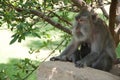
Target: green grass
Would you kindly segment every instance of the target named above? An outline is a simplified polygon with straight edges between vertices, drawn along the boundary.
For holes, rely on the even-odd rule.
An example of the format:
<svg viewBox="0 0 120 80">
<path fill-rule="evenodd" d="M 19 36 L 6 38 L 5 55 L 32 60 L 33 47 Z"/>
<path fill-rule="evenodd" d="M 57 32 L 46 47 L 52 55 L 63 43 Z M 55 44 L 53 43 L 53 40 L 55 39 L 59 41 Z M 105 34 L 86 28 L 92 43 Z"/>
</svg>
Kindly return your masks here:
<svg viewBox="0 0 120 80">
<path fill-rule="evenodd" d="M 26 74 L 18 69 L 16 69 L 18 68 L 14 65 L 17 64 L 21 61 L 18 59 L 12 59 L 7 63 L 6 64 L 2 63 L 0 65 L 0 80 L 19 80 L 21 79 L 16 79 L 14 75 L 17 75 L 15 74 L 20 73 L 20 76 L 24 77 L 28 74 Z M 36 72 L 37 71 L 33 72 L 33 74 L 29 76 L 29 78 L 25 80 L 36 80 Z M 3 79 L 6 77 L 8 79 Z"/>
<path fill-rule="evenodd" d="M 25 41 L 21 43 L 19 43 L 17 42 L 11 45 L 9 45 L 9 40 L 10 42 L 12 33 L 8 30 L 0 30 L 0 38 L 1 36 L 0 41 L 0 45 L 1 43 L 0 50 L 0 80 L 22 80 L 20 79 L 16 79 L 14 75 L 15 75 L 19 72 L 21 77 L 23 78 L 28 74 L 26 74 L 15 66 L 15 64 L 19 64 L 22 59 L 24 60 L 24 58 L 29 58 L 36 62 L 36 61 L 29 57 L 31 56 L 28 52 L 29 48 L 26 47 L 25 43 L 31 42 L 30 39 L 28 39 Z M 33 73 L 33 74 L 28 77 L 29 78 L 25 80 L 36 80 L 36 72 Z M 38 62 L 36 65 L 37 65 L 40 63 Z M 37 39 L 32 38 L 35 40 Z"/>
</svg>

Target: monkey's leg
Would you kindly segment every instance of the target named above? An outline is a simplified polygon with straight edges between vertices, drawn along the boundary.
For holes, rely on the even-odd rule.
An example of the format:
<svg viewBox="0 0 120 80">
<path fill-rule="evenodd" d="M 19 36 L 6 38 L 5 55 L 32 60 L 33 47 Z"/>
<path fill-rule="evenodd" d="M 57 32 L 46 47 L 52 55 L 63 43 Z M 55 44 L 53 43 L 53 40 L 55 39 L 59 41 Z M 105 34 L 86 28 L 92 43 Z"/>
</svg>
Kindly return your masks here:
<svg viewBox="0 0 120 80">
<path fill-rule="evenodd" d="M 110 71 L 110 69 L 111 69 L 113 64 L 112 59 L 109 55 L 106 54 L 108 53 L 101 53 L 100 57 L 93 63 L 91 67 L 97 69 L 105 71 Z"/>
</svg>

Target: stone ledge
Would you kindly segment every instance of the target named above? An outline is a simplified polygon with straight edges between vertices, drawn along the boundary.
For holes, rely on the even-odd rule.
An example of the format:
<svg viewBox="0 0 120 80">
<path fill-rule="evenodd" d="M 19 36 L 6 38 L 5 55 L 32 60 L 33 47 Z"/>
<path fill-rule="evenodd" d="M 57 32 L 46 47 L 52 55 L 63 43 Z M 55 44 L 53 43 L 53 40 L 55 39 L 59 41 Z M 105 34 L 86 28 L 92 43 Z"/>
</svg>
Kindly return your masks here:
<svg viewBox="0 0 120 80">
<path fill-rule="evenodd" d="M 52 61 L 46 61 L 48 62 L 41 63 L 37 71 L 37 77 L 38 79 L 36 80 L 120 80 L 120 77 L 113 75 L 110 73 L 99 70 L 98 70 L 91 68 L 87 67 L 83 68 L 76 68 L 73 63 L 68 62 Z"/>
</svg>

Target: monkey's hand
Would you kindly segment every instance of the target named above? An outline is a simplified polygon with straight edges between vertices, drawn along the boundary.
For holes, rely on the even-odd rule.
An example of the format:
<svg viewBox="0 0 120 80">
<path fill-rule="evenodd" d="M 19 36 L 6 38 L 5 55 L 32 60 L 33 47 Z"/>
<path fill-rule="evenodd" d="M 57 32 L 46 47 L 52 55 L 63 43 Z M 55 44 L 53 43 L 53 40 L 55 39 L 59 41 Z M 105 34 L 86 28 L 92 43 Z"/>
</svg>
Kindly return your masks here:
<svg viewBox="0 0 120 80">
<path fill-rule="evenodd" d="M 50 58 L 50 61 L 67 61 L 67 57 L 65 55 L 63 56 L 59 56 Z"/>
<path fill-rule="evenodd" d="M 49 59 L 51 60 L 49 61 L 57 61 L 61 59 L 58 57 L 53 57 Z"/>
<path fill-rule="evenodd" d="M 80 60 L 76 62 L 75 65 L 75 66 L 81 68 L 79 67 L 83 67 L 87 66 L 86 62 L 81 60 Z"/>
</svg>

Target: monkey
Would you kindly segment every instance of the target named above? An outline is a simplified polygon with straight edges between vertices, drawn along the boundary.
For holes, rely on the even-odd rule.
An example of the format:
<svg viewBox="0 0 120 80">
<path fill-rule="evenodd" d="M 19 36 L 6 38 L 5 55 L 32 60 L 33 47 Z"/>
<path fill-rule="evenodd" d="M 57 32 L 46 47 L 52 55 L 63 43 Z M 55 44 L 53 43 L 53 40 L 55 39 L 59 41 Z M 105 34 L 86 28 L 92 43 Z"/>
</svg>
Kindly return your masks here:
<svg viewBox="0 0 120 80">
<path fill-rule="evenodd" d="M 91 13 L 93 12 L 87 9 L 89 8 L 83 8 L 79 14 L 75 17 L 75 24 L 73 26 L 72 33 L 73 37 L 70 43 L 60 55 L 55 57 L 50 58 L 51 61 L 55 61 L 58 60 L 63 61 L 67 61 L 70 57 L 72 55 L 76 55 L 76 51 L 78 50 L 79 52 L 78 48 L 81 44 L 82 46 L 84 42 L 85 43 L 90 46 L 87 48 L 90 49 L 85 56 L 80 59 L 76 60 L 74 58 L 76 58 L 75 56 L 73 59 L 73 61 L 75 60 L 75 65 L 75 66 L 81 68 L 79 67 L 84 67 L 86 64 L 86 66 L 101 70 L 106 71 L 110 71 L 111 67 L 112 68 L 114 60 L 116 59 L 115 46 L 114 41 L 107 26 L 105 22 L 101 19 L 94 13 Z"/>
</svg>

